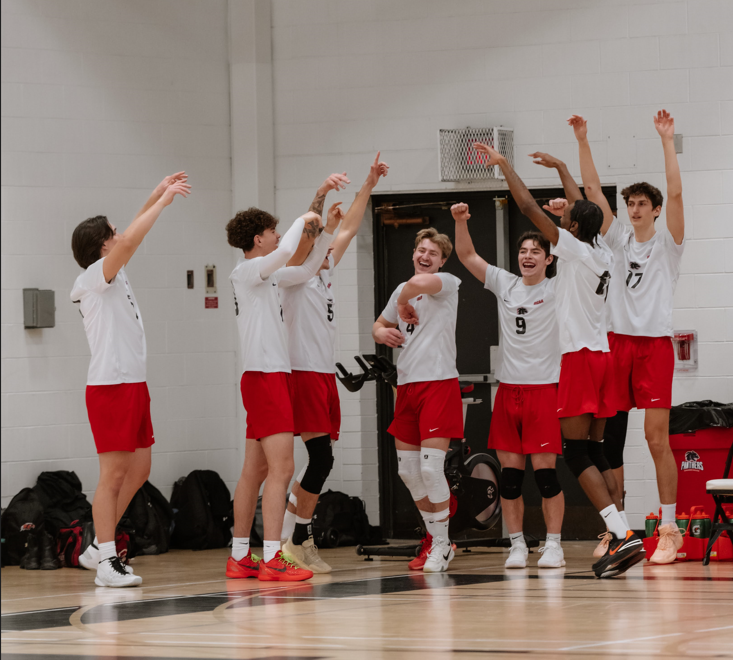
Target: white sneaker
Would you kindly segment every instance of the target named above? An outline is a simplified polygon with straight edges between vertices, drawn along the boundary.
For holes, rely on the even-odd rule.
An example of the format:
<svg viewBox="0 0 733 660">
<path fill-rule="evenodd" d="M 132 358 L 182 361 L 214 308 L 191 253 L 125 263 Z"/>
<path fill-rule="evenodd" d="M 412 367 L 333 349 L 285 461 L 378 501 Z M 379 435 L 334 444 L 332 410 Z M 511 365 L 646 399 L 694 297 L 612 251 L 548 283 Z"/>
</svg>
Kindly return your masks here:
<svg viewBox="0 0 733 660">
<path fill-rule="evenodd" d="M 441 537 L 433 537 L 432 547 L 423 567 L 423 571 L 427 573 L 436 573 L 446 571 L 450 562 L 454 557 L 455 554 L 451 543 L 448 539 Z"/>
<path fill-rule="evenodd" d="M 308 568 L 314 573 L 324 574 L 332 572 L 332 568 L 320 557 L 317 546 L 315 544 L 313 539 L 309 537 L 302 545 L 304 551 L 305 559 L 308 564 Z"/>
<path fill-rule="evenodd" d="M 119 558 L 115 556 L 106 560 L 99 562 L 95 582 L 96 586 L 109 587 L 129 587 L 141 585 L 142 581 L 141 577 L 126 571 Z"/>
<path fill-rule="evenodd" d="M 526 568 L 528 555 L 528 548 L 523 542 L 512 546 L 508 557 L 505 563 L 505 568 L 510 569 L 517 569 Z"/>
<path fill-rule="evenodd" d="M 92 542 L 87 548 L 79 557 L 79 565 L 85 569 L 90 570 L 97 570 L 99 563 L 100 552 L 97 546 Z M 133 568 L 129 565 L 123 565 L 128 574 L 133 574 L 134 572 Z"/>
<path fill-rule="evenodd" d="M 554 541 L 547 541 L 543 547 L 539 548 L 540 555 L 542 555 L 538 562 L 538 568 L 560 568 L 565 566 L 564 554 L 561 545 Z"/>
</svg>

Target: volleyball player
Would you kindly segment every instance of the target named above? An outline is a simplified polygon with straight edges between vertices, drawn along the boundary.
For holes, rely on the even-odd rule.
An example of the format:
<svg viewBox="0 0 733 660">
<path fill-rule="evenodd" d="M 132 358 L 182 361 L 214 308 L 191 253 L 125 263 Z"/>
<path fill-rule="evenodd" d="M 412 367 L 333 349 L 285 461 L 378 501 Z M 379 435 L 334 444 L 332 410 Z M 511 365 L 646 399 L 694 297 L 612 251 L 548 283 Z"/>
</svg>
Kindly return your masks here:
<svg viewBox="0 0 733 660">
<path fill-rule="evenodd" d="M 685 231 L 681 176 L 674 144 L 674 119 L 665 109 L 654 115 L 654 124 L 663 146 L 667 187 L 666 227 L 657 229 L 655 223 L 661 212 L 664 197 L 657 188 L 646 182 L 632 184 L 620 192 L 627 206 L 631 229 L 614 217 L 602 192 L 588 142 L 586 121 L 576 114 L 568 120 L 579 143 L 581 173 L 587 195 L 604 210 L 603 238 L 614 253 L 615 267 L 609 294 L 612 334 L 610 338 L 616 381 L 614 392 L 616 409 L 627 412 L 634 407 L 645 410 L 645 435 L 656 469 L 658 490 L 662 507 L 658 546 L 650 561 L 657 563 L 673 563 L 683 540 L 676 523 L 677 470 L 669 442 L 669 411 L 671 407 L 672 383 L 674 366 L 672 313 L 674 292 L 680 271 L 681 260 L 685 245 Z"/>
<path fill-rule="evenodd" d="M 93 542 L 80 557 L 80 563 L 84 568 L 96 570 L 95 585 L 109 587 L 130 587 L 142 584 L 142 578 L 123 565 L 117 555 L 115 543 L 116 526 L 134 495 L 148 478 L 151 464 L 151 449 L 154 439 L 150 410 L 150 398 L 146 380 L 146 340 L 141 314 L 124 268 L 165 207 L 170 205 L 176 194 L 186 197 L 190 191 L 185 171 L 164 178 L 123 234 L 119 234 L 105 216 L 92 217 L 79 224 L 72 234 L 72 251 L 77 262 L 85 271 L 77 277 L 71 292 L 71 301 L 78 303 L 91 352 L 86 391 L 87 411 L 100 462 L 100 474 L 92 506 L 96 535 Z"/>
<path fill-rule="evenodd" d="M 564 440 L 563 452 L 566 464 L 601 515 L 613 537 L 605 554 L 594 564 L 593 569 L 597 577 L 612 577 L 625 571 L 644 557 L 643 542 L 628 527 L 619 513 L 605 480 L 594 462 L 603 452 L 600 443 L 606 418 L 617 412 L 607 403 L 612 382 L 612 370 L 605 322 L 605 301 L 613 258 L 600 236 L 604 216 L 598 205 L 582 198 L 579 189 L 566 175 L 562 182 L 571 201 L 554 200 L 545 208 L 562 217 L 559 228 L 540 208 L 506 159 L 489 146 L 477 144 L 476 149 L 491 156 L 488 165 L 499 164 L 512 194 L 522 213 L 527 216 L 551 243 L 551 251 L 559 260 L 555 288 L 557 299 L 556 308 L 562 357 L 558 394 L 558 413 Z"/>
<path fill-rule="evenodd" d="M 312 577 L 313 573 L 296 566 L 283 555 L 280 548 L 280 536 L 288 484 L 293 474 L 293 428 L 291 370 L 287 342 L 287 333 L 279 297 L 278 281 L 289 271 L 291 280 L 307 281 L 317 272 L 333 239 L 334 226 L 329 224 L 315 242 L 313 250 L 302 266 L 285 268 L 286 263 L 296 253 L 302 235 L 311 240 L 320 230 L 320 216 L 310 211 L 296 220 L 282 238 L 276 230 L 278 220 L 261 209 L 251 208 L 237 214 L 226 227 L 229 245 L 243 250 L 244 255 L 231 274 L 243 364 L 241 384 L 242 399 L 247 415 L 246 444 L 244 466 L 234 494 L 234 533 L 232 553 L 227 562 L 226 575 L 231 578 L 257 577 L 269 581 L 299 581 Z M 264 556 L 261 561 L 250 551 L 249 538 L 260 488 L 263 482 Z"/>
<path fill-rule="evenodd" d="M 369 198 L 380 177 L 387 175 L 388 166 L 379 160 L 379 152 L 370 169 L 369 175 L 344 218 L 341 227 L 316 275 L 305 282 L 288 277 L 293 270 L 288 268 L 278 282 L 282 290 L 284 318 L 288 333 L 294 395 L 293 408 L 295 435 L 300 435 L 306 446 L 308 462 L 292 489 L 283 523 L 283 552 L 302 568 L 318 573 L 328 573 L 332 569 L 319 555 L 312 536 L 312 518 L 318 498 L 333 466 L 332 442 L 338 440 L 340 428 L 340 404 L 334 368 L 336 339 L 335 303 L 330 274 L 340 262 L 361 224 Z M 328 214 L 342 215 L 338 202 L 331 207 Z"/>
<path fill-rule="evenodd" d="M 394 418 L 387 432 L 394 436 L 398 460 L 398 473 L 408 488 L 422 516 L 432 540 L 430 549 L 422 570 L 429 573 L 445 571 L 455 554 L 448 536 L 450 491 L 444 472 L 444 462 L 451 438 L 463 438 L 463 410 L 456 361 L 455 332 L 460 281 L 456 276 L 438 272 L 453 251 L 450 239 L 433 228 L 418 231 L 412 259 L 416 275 L 399 285 L 373 327 L 372 334 L 375 341 L 393 348 L 403 347 L 397 361 L 398 387 Z"/>
<path fill-rule="evenodd" d="M 538 566 L 542 568 L 557 568 L 566 565 L 560 541 L 565 500 L 556 474 L 556 456 L 562 453 L 562 439 L 557 412 L 557 385 L 560 373 L 560 352 L 555 304 L 555 281 L 546 277 L 553 261 L 548 240 L 538 232 L 526 232 L 520 238 L 518 260 L 521 277 L 489 264 L 476 253 L 468 228 L 469 209 L 467 204 L 456 204 L 450 209 L 456 224 L 456 252 L 462 264 L 496 296 L 500 321 L 499 364 L 494 371 L 500 384 L 496 394 L 491 423 L 488 446 L 496 450 L 501 466 L 501 506 L 512 544 L 505 568 L 526 568 L 528 551 L 522 530 L 524 506 L 521 494 L 527 455 L 531 457 L 535 480 L 540 491 L 547 532 L 547 537 Z"/>
</svg>

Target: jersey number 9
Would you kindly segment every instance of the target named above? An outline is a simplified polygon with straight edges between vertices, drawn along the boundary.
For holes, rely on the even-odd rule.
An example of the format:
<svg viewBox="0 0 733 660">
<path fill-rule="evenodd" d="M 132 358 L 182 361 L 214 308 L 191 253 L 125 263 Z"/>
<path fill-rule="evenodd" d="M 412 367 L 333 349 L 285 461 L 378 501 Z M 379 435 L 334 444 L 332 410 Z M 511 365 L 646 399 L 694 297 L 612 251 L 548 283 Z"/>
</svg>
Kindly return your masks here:
<svg viewBox="0 0 733 660">
<path fill-rule="evenodd" d="M 526 333 L 526 320 L 522 317 L 516 317 L 516 325 L 517 327 L 516 332 L 518 335 L 522 335 Z"/>
</svg>

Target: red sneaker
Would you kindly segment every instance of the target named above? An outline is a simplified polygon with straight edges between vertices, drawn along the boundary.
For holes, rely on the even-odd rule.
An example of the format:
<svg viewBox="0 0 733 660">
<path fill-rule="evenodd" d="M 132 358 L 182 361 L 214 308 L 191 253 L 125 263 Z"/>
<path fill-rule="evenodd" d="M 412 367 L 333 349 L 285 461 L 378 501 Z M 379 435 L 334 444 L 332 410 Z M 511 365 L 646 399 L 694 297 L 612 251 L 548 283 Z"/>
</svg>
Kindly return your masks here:
<svg viewBox="0 0 733 660">
<path fill-rule="evenodd" d="M 263 560 L 260 562 L 259 567 L 258 579 L 262 581 L 302 581 L 313 577 L 313 572 L 309 570 L 300 568 L 288 559 L 286 555 L 283 555 L 282 551 L 278 551 L 274 558 L 267 563 Z"/>
<path fill-rule="evenodd" d="M 257 578 L 259 574 L 259 568 L 262 563 L 260 558 L 256 555 L 252 554 L 250 550 L 246 556 L 242 560 L 238 561 L 231 556 L 228 559 L 226 569 L 226 578 L 248 578 L 250 577 Z"/>
<path fill-rule="evenodd" d="M 428 532 L 426 535 L 420 542 L 420 549 L 418 555 L 408 563 L 408 568 L 411 570 L 422 570 L 432 547 L 432 537 Z"/>
</svg>

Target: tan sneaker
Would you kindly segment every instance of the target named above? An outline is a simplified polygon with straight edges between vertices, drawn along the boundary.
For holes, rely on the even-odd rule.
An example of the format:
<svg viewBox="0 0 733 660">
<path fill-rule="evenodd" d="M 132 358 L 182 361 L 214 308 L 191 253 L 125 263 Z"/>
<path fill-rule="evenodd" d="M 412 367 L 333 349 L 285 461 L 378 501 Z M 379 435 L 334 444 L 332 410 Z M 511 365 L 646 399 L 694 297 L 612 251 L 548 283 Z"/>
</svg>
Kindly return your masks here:
<svg viewBox="0 0 733 660">
<path fill-rule="evenodd" d="M 608 549 L 610 541 L 612 537 L 610 532 L 606 531 L 598 536 L 600 540 L 599 544 L 595 549 L 593 553 L 593 557 L 603 557 Z"/>
<path fill-rule="evenodd" d="M 329 565 L 320 558 L 317 547 L 316 547 L 312 538 L 310 538 L 301 545 L 293 544 L 292 535 L 282 547 L 282 552 L 298 566 L 316 573 L 330 573 L 332 569 Z"/>
<path fill-rule="evenodd" d="M 649 561 L 658 564 L 668 564 L 674 562 L 677 557 L 677 551 L 683 546 L 683 538 L 679 528 L 675 523 L 669 523 L 658 528 L 659 536 L 659 541 L 656 549 Z"/>
</svg>

